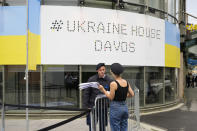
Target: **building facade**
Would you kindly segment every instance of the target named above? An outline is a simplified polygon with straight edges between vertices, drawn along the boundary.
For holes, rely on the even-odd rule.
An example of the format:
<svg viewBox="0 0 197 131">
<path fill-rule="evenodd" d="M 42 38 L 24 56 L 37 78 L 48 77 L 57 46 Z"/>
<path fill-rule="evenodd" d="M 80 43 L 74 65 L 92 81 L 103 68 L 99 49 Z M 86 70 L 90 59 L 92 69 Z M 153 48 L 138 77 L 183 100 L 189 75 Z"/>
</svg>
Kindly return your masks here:
<svg viewBox="0 0 197 131">
<path fill-rule="evenodd" d="M 34 14 L 39 14 L 39 27 L 36 31 L 36 40 L 41 41 L 34 45 L 35 50 L 29 54 L 36 58 L 35 62 L 37 66 L 36 70 L 29 70 L 29 105 L 69 107 L 81 107 L 83 92 L 78 89 L 78 84 L 87 81 L 89 77 L 96 73 L 95 65 L 100 62 L 105 62 L 107 65 L 107 74 L 109 74 L 109 65 L 114 62 L 118 62 L 124 65 L 125 69 L 123 75 L 130 83 L 133 88 L 136 87 L 140 90 L 140 108 L 145 109 L 177 103 L 179 95 L 180 49 L 180 36 L 177 18 L 177 13 L 179 9 L 179 0 L 128 0 L 124 1 L 93 0 L 42 0 L 40 5 L 40 10 Z M 0 12 L 0 23 L 2 23 L 0 29 L 0 80 L 1 84 L 0 97 L 5 99 L 5 103 L 14 104 L 25 104 L 26 88 L 25 82 L 26 56 L 26 16 L 26 4 L 25 0 L 3 0 Z M 11 108 L 11 110 L 22 110 L 19 108 Z"/>
</svg>

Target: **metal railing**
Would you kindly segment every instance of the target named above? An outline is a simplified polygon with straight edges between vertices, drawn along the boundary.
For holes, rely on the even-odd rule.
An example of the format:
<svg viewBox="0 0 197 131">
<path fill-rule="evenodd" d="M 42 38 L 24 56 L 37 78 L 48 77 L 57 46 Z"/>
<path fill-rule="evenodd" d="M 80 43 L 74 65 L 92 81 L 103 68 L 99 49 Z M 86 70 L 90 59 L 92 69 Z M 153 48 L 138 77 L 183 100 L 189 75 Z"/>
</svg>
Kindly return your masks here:
<svg viewBox="0 0 197 131">
<path fill-rule="evenodd" d="M 108 97 L 107 99 L 105 95 L 99 95 L 95 100 L 95 105 L 92 109 L 91 114 L 90 112 L 91 124 L 91 131 L 110 131 L 109 116 L 109 102 Z M 139 100 L 139 91 L 136 87 L 134 90 L 134 92 L 135 96 L 131 98 L 127 98 L 126 102 L 128 107 L 129 112 L 128 127 L 128 131 L 140 131 L 144 129 L 140 126 L 140 117 Z"/>
<path fill-rule="evenodd" d="M 95 0 L 98 1 L 111 2 L 112 4 L 112 9 L 117 9 L 118 6 L 120 10 L 121 9 L 124 9 L 124 4 L 130 5 L 133 6 L 145 8 L 143 9 L 147 11 L 144 12 L 158 12 L 168 16 L 174 19 L 174 23 L 177 24 L 179 23 L 178 19 L 173 15 L 163 10 L 156 8 L 148 6 L 148 4 L 143 4 L 131 2 L 129 2 L 125 0 Z M 86 1 L 87 0 L 79 0 L 79 5 L 81 6 L 85 5 Z"/>
</svg>

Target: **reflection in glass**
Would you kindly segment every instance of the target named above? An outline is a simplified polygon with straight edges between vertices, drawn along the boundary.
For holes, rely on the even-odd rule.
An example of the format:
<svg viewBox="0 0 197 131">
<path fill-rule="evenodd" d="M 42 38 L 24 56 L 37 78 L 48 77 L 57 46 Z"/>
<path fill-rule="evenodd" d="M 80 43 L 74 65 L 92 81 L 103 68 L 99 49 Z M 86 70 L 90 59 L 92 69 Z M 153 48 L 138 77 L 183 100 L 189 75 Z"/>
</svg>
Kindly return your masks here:
<svg viewBox="0 0 197 131">
<path fill-rule="evenodd" d="M 168 0 L 168 13 L 172 15 L 172 16 L 176 16 L 176 13 L 175 15 L 176 12 L 176 8 L 175 10 L 176 5 L 175 4 L 176 0 Z M 173 23 L 174 21 L 174 19 L 173 18 L 169 16 L 168 19 L 169 22 Z"/>
<path fill-rule="evenodd" d="M 26 103 L 26 89 L 25 70 L 25 66 L 5 66 L 5 102 L 10 104 L 14 104 L 25 105 Z M 37 71 L 31 72 L 29 72 L 29 105 L 40 105 L 40 72 L 38 72 L 39 68 L 37 68 Z M 9 107 L 11 109 L 23 109 L 25 108 Z"/>
<path fill-rule="evenodd" d="M 176 90 L 175 86 L 176 88 L 175 75 L 175 69 L 173 68 L 165 68 L 165 98 L 166 102 L 169 101 L 171 101 L 175 99 L 175 88 Z"/>
<path fill-rule="evenodd" d="M 26 0 L 5 0 L 1 1 L 6 3 L 4 4 L 7 6 L 22 6 L 26 5 Z M 0 3 L 1 3 L 1 2 L 0 2 Z"/>
<path fill-rule="evenodd" d="M 149 0 L 148 2 L 148 6 L 153 7 L 151 8 L 149 8 L 149 13 L 148 11 L 149 15 L 164 19 L 164 14 L 155 10 L 156 9 L 157 9 L 164 11 L 165 5 L 165 4 L 164 0 Z M 151 9 L 154 8 L 155 8 L 155 9 Z"/>
<path fill-rule="evenodd" d="M 77 107 L 79 104 L 79 100 L 78 102 L 79 96 L 79 89 L 78 91 L 79 77 L 78 66 L 65 66 L 61 65 L 63 66 L 44 66 L 43 81 L 43 90 L 44 106 L 48 106 L 47 107 L 52 106 L 73 107 Z"/>
<path fill-rule="evenodd" d="M 114 5 L 114 4 L 113 0 L 84 0 L 84 5 L 82 5 L 86 7 L 101 8 L 112 9 Z"/>
<path fill-rule="evenodd" d="M 164 10 L 164 0 L 149 0 L 148 2 L 148 6 L 152 7 L 153 8 Z"/>
<path fill-rule="evenodd" d="M 164 85 L 163 84 L 164 79 L 163 76 L 163 68 L 159 67 L 146 67 L 145 80 L 145 88 L 146 92 L 145 93 L 146 104 L 152 104 L 159 103 L 163 103 L 163 92 L 164 94 L 163 89 Z"/>
<path fill-rule="evenodd" d="M 54 5 L 67 6 L 77 6 L 79 2 L 79 0 L 43 0 L 40 2 L 44 5 Z"/>
<path fill-rule="evenodd" d="M 71 66 L 42 66 L 43 73 L 40 72 L 40 68 L 38 66 L 37 71 L 33 71 L 29 72 L 29 104 L 37 106 L 38 105 L 46 106 L 77 107 L 79 106 L 79 91 L 78 87 L 79 81 L 79 68 L 77 65 Z M 123 77 L 128 80 L 133 89 L 135 87 L 139 89 L 140 95 L 140 106 L 145 106 L 145 104 L 159 104 L 164 102 L 164 97 L 166 102 L 170 102 L 175 100 L 176 90 L 177 90 L 176 83 L 176 68 L 165 68 L 165 89 L 164 88 L 164 68 L 160 67 L 130 67 L 126 66 L 123 75 Z M 26 103 L 25 99 L 26 95 L 26 82 L 24 78 L 25 76 L 25 66 L 5 66 L 5 102 L 11 104 L 20 104 L 25 105 Z M 87 66 L 82 66 L 82 82 L 87 82 L 88 78 L 96 73 L 96 66 L 85 65 Z M 0 67 L 0 99 L 2 99 L 2 71 Z M 111 77 L 111 74 L 109 73 L 110 67 L 106 65 L 106 74 Z M 8 107 L 11 109 L 21 109 L 19 108 Z M 145 74 L 143 73 L 145 68 Z M 164 95 L 164 90 L 166 91 Z"/>
<path fill-rule="evenodd" d="M 131 85 L 132 89 L 136 88 L 135 87 L 139 89 L 140 101 L 140 106 L 143 106 L 144 104 L 144 67 L 125 67 L 125 69 L 123 75 L 122 74 L 123 78 L 125 78 Z"/>
<path fill-rule="evenodd" d="M 124 7 L 124 8 L 120 10 L 130 11 L 131 12 L 142 13 L 142 15 L 145 11 L 145 7 L 141 6 L 137 6 L 134 4 L 144 5 L 145 4 L 144 0 L 124 0 L 124 1 L 132 4 L 126 4 L 125 2 Z M 132 5 L 133 4 L 135 5 Z"/>
<path fill-rule="evenodd" d="M 96 74 L 97 74 L 96 67 L 96 65 L 91 66 L 89 65 L 85 65 L 87 66 L 82 66 L 82 83 L 87 82 L 90 77 Z M 105 74 L 112 78 L 111 74 L 110 73 L 110 66 L 106 65 L 105 68 L 106 66 L 106 73 Z"/>
</svg>

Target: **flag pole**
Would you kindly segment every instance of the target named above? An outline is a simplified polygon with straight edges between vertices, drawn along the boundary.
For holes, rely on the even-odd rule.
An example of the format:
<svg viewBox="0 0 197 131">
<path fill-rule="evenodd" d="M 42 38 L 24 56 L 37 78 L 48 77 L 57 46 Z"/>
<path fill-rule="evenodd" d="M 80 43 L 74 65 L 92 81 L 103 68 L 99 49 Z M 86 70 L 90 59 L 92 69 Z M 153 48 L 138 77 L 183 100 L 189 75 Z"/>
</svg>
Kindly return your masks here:
<svg viewBox="0 0 197 131">
<path fill-rule="evenodd" d="M 29 5 L 29 0 L 26 0 L 26 4 L 27 14 L 27 28 L 26 26 L 27 31 L 26 34 L 27 32 L 26 37 L 26 69 L 25 73 L 26 83 L 26 106 L 28 106 L 28 35 L 29 23 L 28 25 L 29 21 L 28 17 L 29 19 L 28 10 L 29 10 L 28 7 L 29 9 L 28 5 L 29 7 L 28 3 Z M 29 116 L 28 108 L 26 108 L 26 131 L 29 131 L 29 117 L 28 114 Z"/>
</svg>

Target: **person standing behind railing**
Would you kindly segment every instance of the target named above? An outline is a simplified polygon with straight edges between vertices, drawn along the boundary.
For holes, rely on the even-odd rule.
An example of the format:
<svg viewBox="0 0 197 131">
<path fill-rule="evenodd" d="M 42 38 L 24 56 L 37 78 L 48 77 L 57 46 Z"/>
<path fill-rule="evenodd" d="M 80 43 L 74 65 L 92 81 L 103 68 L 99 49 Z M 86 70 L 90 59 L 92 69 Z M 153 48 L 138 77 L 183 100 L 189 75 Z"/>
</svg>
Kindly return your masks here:
<svg viewBox="0 0 197 131">
<path fill-rule="evenodd" d="M 114 63 L 110 66 L 111 70 L 110 71 L 115 81 L 111 82 L 110 85 L 110 92 L 106 91 L 102 85 L 99 85 L 99 89 L 111 100 L 110 103 L 110 123 L 111 131 L 127 131 L 128 129 L 128 116 L 129 116 L 128 112 L 128 108 L 126 102 L 126 98 L 134 96 L 134 93 L 129 83 L 124 79 L 120 76 L 123 73 L 124 69 L 122 65 L 118 63 Z"/>
<path fill-rule="evenodd" d="M 106 70 L 105 65 L 104 63 L 99 63 L 96 67 L 97 74 L 96 74 L 92 76 L 88 79 L 88 82 L 97 82 L 104 87 L 105 87 L 106 90 L 109 90 L 109 86 L 112 80 L 110 77 L 105 74 Z M 95 88 L 93 88 L 89 87 L 83 91 L 83 107 L 86 108 L 92 108 L 95 104 L 95 98 L 100 94 L 104 94 L 101 91 Z M 99 125 L 99 131 L 105 131 L 105 127 L 107 124 L 107 111 L 101 111 L 99 110 L 103 110 L 107 109 L 107 105 L 101 105 L 103 106 L 98 108 L 99 111 L 97 112 L 105 112 L 103 113 L 98 113 Z M 88 114 L 87 117 L 87 125 L 89 125 L 89 131 L 91 131 L 91 123 L 90 114 Z M 103 107 L 105 106 L 105 108 Z"/>
</svg>

